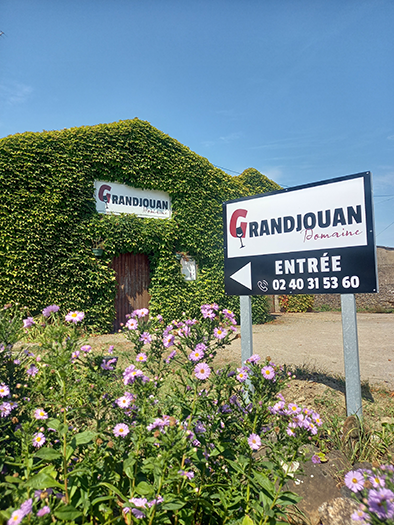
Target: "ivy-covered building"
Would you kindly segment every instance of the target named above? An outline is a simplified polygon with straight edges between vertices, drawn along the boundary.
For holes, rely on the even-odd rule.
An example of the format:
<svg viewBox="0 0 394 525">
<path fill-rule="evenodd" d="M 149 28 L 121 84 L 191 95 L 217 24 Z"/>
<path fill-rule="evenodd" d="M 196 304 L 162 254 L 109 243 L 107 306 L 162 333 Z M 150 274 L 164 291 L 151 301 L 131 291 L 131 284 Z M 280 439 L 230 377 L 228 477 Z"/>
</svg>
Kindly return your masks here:
<svg viewBox="0 0 394 525">
<path fill-rule="evenodd" d="M 191 316 L 203 303 L 214 302 L 238 311 L 238 298 L 225 297 L 223 279 L 223 246 L 222 201 L 279 189 L 278 185 L 251 167 L 237 177 L 231 177 L 175 140 L 143 121 L 135 119 L 116 123 L 46 132 L 17 134 L 0 140 L 0 305 L 15 301 L 27 307 L 33 315 L 49 304 L 59 304 L 64 310 L 73 309 L 86 311 L 86 324 L 97 330 L 108 331 L 124 320 L 124 314 L 137 307 L 148 306 L 154 314 L 161 313 L 167 321 L 185 312 Z M 253 301 L 254 320 L 262 323 L 267 313 L 266 298 L 257 296 Z M 192 257 L 197 265 L 196 279 L 188 281 L 181 272 L 180 257 L 183 263 Z M 92 253 L 95 247 L 103 250 L 101 257 Z M 112 204 L 122 206 L 114 213 L 110 212 Z"/>
</svg>

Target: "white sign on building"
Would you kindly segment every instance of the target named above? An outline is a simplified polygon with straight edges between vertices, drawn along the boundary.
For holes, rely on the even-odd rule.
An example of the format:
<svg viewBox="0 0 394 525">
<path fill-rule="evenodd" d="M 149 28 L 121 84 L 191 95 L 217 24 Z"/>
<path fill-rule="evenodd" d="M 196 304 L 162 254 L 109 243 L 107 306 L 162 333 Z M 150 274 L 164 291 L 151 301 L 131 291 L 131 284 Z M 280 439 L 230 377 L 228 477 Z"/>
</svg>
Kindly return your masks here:
<svg viewBox="0 0 394 525">
<path fill-rule="evenodd" d="M 95 181 L 95 192 L 96 208 L 97 212 L 107 214 L 119 214 L 123 213 L 130 214 L 134 214 L 140 217 L 159 218 L 171 218 L 171 200 L 169 194 L 165 192 L 156 190 L 147 190 L 128 186 L 124 184 L 101 181 Z"/>
</svg>

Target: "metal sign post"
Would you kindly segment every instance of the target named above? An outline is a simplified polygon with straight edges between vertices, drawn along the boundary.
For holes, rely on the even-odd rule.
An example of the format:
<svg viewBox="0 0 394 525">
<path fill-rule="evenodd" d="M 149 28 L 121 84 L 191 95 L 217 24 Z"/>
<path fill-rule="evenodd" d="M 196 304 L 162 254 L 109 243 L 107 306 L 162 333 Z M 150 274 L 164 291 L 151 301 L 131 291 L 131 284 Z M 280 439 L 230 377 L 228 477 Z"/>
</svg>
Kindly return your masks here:
<svg viewBox="0 0 394 525">
<path fill-rule="evenodd" d="M 252 325 L 251 296 L 240 296 L 240 312 L 241 334 L 241 354 L 242 366 L 245 365 L 247 359 L 253 355 Z"/>
<path fill-rule="evenodd" d="M 241 341 L 241 358 L 242 366 L 246 365 L 246 361 L 253 355 L 252 314 L 251 303 L 251 296 L 240 296 L 240 319 Z M 253 386 L 248 378 L 246 382 L 245 392 L 244 394 L 245 400 L 248 404 L 250 401 L 249 392 L 253 394 Z"/>
<path fill-rule="evenodd" d="M 345 367 L 346 389 L 346 398 L 347 416 L 354 415 L 362 418 L 362 403 L 359 360 L 356 307 L 355 298 L 354 294 L 341 294 L 342 329 L 343 335 L 344 363 Z"/>
</svg>

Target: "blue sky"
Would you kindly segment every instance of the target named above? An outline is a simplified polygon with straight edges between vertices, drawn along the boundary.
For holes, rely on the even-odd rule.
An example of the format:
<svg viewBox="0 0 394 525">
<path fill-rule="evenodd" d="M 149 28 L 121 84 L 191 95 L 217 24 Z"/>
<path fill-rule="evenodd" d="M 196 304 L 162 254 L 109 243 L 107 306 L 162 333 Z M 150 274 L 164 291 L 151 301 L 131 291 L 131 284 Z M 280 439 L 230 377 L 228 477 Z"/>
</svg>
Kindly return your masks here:
<svg viewBox="0 0 394 525">
<path fill-rule="evenodd" d="M 293 186 L 371 170 L 374 179 L 375 225 L 378 245 L 394 247 L 394 2 L 390 0 L 37 0 L 2 0 L 0 9 L 0 74 L 0 137 L 23 132 L 59 129 L 139 118 L 148 122 L 233 175 L 252 166 L 283 186 Z"/>
</svg>

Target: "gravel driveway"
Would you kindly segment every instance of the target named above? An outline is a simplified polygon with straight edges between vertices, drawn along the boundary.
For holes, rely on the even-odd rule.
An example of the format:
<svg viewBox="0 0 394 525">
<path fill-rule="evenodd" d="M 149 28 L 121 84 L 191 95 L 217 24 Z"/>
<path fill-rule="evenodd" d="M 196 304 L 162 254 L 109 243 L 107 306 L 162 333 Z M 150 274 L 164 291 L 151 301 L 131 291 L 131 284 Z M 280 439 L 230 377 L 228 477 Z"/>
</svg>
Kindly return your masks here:
<svg viewBox="0 0 394 525">
<path fill-rule="evenodd" d="M 341 312 L 320 312 L 318 313 L 297 313 L 275 314 L 275 320 L 267 324 L 253 326 L 253 351 L 264 357 L 268 355 L 278 364 L 287 364 L 306 365 L 319 371 L 331 374 L 344 376 L 344 366 Z M 368 380 L 371 384 L 384 386 L 385 388 L 394 389 L 394 314 L 381 314 L 357 313 L 357 319 L 361 380 Z M 231 361 L 241 361 L 241 342 L 239 338 L 231 344 Z"/>
</svg>

